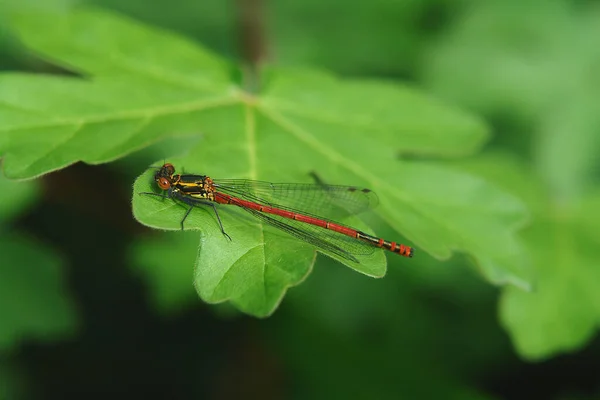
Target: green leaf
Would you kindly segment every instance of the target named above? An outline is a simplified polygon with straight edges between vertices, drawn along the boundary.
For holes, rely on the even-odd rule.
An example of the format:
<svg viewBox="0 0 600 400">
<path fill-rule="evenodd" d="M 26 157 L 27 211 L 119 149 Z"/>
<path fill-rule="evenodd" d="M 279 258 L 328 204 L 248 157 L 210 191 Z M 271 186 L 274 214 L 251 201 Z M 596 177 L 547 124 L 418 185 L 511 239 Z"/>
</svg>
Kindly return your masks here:
<svg viewBox="0 0 600 400">
<path fill-rule="evenodd" d="M 195 260 L 198 244 L 198 235 L 194 232 L 186 232 L 177 234 L 162 234 L 157 237 L 138 239 L 133 245 L 130 250 L 131 265 L 136 273 L 142 276 L 149 288 L 155 308 L 165 315 L 169 315 L 195 301 L 197 297 L 192 283 L 193 273 L 192 267 Z"/>
<path fill-rule="evenodd" d="M 197 134 L 204 114 L 213 108 L 239 102 L 236 92 L 231 86 L 227 64 L 207 51 L 171 34 L 147 28 L 130 20 L 107 13 L 95 11 L 83 11 L 61 16 L 42 14 L 23 14 L 13 20 L 23 41 L 51 60 L 76 69 L 80 72 L 95 75 L 92 82 L 80 79 L 21 74 L 0 74 L 0 152 L 4 157 L 4 170 L 7 176 L 14 178 L 30 178 L 63 167 L 80 160 L 93 164 L 110 161 L 164 138 L 184 134 Z"/>
<path fill-rule="evenodd" d="M 318 0 L 305 0 L 300 2 L 294 1 L 278 1 L 265 4 L 270 17 L 268 25 L 270 34 L 269 42 L 280 63 L 303 65 L 307 64 L 320 65 L 348 75 L 360 75 L 375 74 L 391 76 L 406 75 L 410 68 L 420 61 L 418 54 L 429 35 L 422 22 L 430 17 L 432 6 L 431 1 L 403 2 L 399 1 L 377 0 L 367 2 L 355 1 L 349 3 L 344 0 L 330 0 L 325 3 Z M 310 21 L 309 26 L 295 21 Z"/>
<path fill-rule="evenodd" d="M 513 158 L 504 154 L 488 154 L 469 160 L 456 162 L 468 171 L 481 171 L 487 178 L 524 199 L 534 212 L 531 226 L 524 230 L 521 236 L 533 263 L 536 284 L 532 292 L 526 293 L 509 287 L 504 289 L 500 303 L 500 315 L 503 323 L 511 335 L 516 348 L 522 356 L 532 360 L 545 359 L 556 353 L 574 351 L 590 340 L 597 330 L 600 313 L 600 270 L 598 266 L 600 243 L 597 233 L 600 228 L 600 193 L 591 193 L 574 207 L 558 207 L 547 194 L 547 189 L 540 178 L 528 171 L 527 167 Z"/>
<path fill-rule="evenodd" d="M 573 351 L 581 347 L 596 333 L 599 315 L 597 262 L 599 258 L 597 233 L 600 228 L 599 203 L 594 174 L 598 167 L 600 112 L 600 79 L 594 73 L 600 54 L 598 45 L 592 39 L 600 34 L 600 9 L 593 3 L 576 6 L 569 1 L 478 2 L 431 51 L 425 75 L 430 87 L 449 98 L 494 116 L 504 116 L 502 123 L 526 125 L 525 132 L 505 132 L 500 141 L 520 140 L 532 159 L 533 169 L 504 156 L 487 156 L 470 165 L 468 170 L 482 174 L 527 201 L 533 213 L 533 224 L 521 236 L 533 263 L 533 269 L 538 281 L 534 293 L 522 293 L 506 287 L 500 305 L 501 318 L 521 355 L 529 359 L 544 359 L 557 353 Z"/>
<path fill-rule="evenodd" d="M 4 156 L 4 170 L 6 175 L 12 178 L 31 178 L 66 166 L 80 160 L 92 164 L 108 162 L 170 136 L 196 133 L 203 117 L 216 107 L 225 106 L 235 101 L 230 94 L 220 95 L 191 90 L 167 88 L 135 78 L 116 78 L 98 79 L 93 83 L 73 79 L 15 74 L 0 75 L 0 115 L 3 119 L 3 124 L 0 128 L 0 151 Z"/>
<path fill-rule="evenodd" d="M 57 256 L 39 244 L 27 239 L 13 235 L 2 235 L 0 239 L 0 252 L 2 259 L 0 266 L 0 325 L 0 350 L 6 350 L 25 339 L 34 339 L 43 341 L 54 340 L 73 333 L 77 324 L 74 308 L 69 299 L 64 286 L 60 261 Z"/>
<path fill-rule="evenodd" d="M 267 336 L 265 342 L 279 354 L 284 364 L 295 371 L 296 379 L 303 382 L 301 398 L 335 398 L 370 399 L 396 398 L 419 399 L 455 399 L 486 398 L 484 394 L 473 391 L 469 381 L 481 371 L 481 364 L 507 352 L 506 346 L 498 346 L 497 342 L 504 344 L 503 334 L 495 325 L 492 312 L 495 301 L 495 290 L 484 284 L 463 266 L 454 265 L 446 272 L 455 276 L 455 284 L 434 289 L 427 280 L 413 278 L 420 273 L 420 269 L 391 269 L 386 280 L 366 280 L 347 272 L 330 262 L 322 262 L 303 285 L 288 295 L 288 304 L 278 315 L 261 326 Z M 471 335 L 460 335 L 464 332 L 486 332 L 486 340 L 474 342 Z M 422 381 L 435 380 L 436 385 L 423 385 Z M 432 269 L 440 270 L 440 263 L 433 263 Z"/>
<path fill-rule="evenodd" d="M 412 88 L 390 82 L 359 80 L 342 80 L 324 72 L 307 70 L 268 70 L 261 78 L 260 92 L 252 95 L 244 92 L 232 79 L 226 63 L 186 40 L 109 13 L 85 9 L 55 19 L 27 13 L 14 18 L 14 26 L 25 43 L 46 58 L 92 76 L 91 80 L 20 75 L 0 75 L 0 152 L 5 155 L 4 170 L 11 177 L 32 177 L 80 160 L 90 163 L 107 162 L 161 139 L 180 134 L 203 132 L 205 140 L 189 149 L 186 156 L 172 161 L 189 172 L 209 174 L 215 178 L 246 178 L 280 182 L 308 181 L 308 172 L 315 171 L 327 182 L 368 187 L 376 191 L 381 199 L 377 213 L 420 250 L 444 260 L 457 250 L 473 255 L 487 280 L 527 287 L 526 264 L 514 235 L 527 215 L 521 203 L 478 178 L 452 170 L 441 163 L 399 161 L 398 154 L 414 154 L 456 156 L 476 151 L 488 137 L 486 127 L 480 120 L 444 104 Z M 206 301 L 217 302 L 229 299 L 246 311 L 265 316 L 273 310 L 286 288 L 300 282 L 310 269 L 314 260 L 313 248 L 248 221 L 247 215 L 240 216 L 241 210 L 223 216 L 224 225 L 235 241 L 229 244 L 220 232 L 211 209 L 194 211 L 187 222 L 188 228 L 202 228 L 201 249 L 197 262 L 197 289 Z M 133 205 L 134 215 L 144 224 L 165 229 L 177 229 L 185 209 L 155 197 L 135 195 Z M 358 263 L 343 262 L 366 275 L 382 276 L 386 270 L 382 252 L 377 252 Z M 153 190 L 150 170 L 135 182 L 135 193 Z"/>
<path fill-rule="evenodd" d="M 535 291 L 528 293 L 506 288 L 501 299 L 501 317 L 506 327 L 510 331 L 517 349 L 522 356 L 532 360 L 545 359 L 557 353 L 571 352 L 579 349 L 592 339 L 597 332 L 600 315 L 600 270 L 598 261 L 600 257 L 600 242 L 596 235 L 590 236 L 582 232 L 579 226 L 572 221 L 573 217 L 568 215 L 562 218 L 547 220 L 540 219 L 523 234 L 532 253 L 538 277 Z M 597 206 L 593 209 L 581 210 L 582 214 L 598 213 Z"/>
<path fill-rule="evenodd" d="M 231 66 L 220 58 L 189 40 L 164 30 L 149 27 L 132 19 L 106 11 L 88 8 L 76 10 L 63 14 L 33 13 L 13 14 L 11 19 L 19 37 L 26 46 L 53 62 L 74 68 L 76 72 L 98 76 L 123 76 L 143 78 L 153 83 L 184 89 L 193 89 L 203 92 L 217 92 L 223 90 L 230 82 Z"/>
<path fill-rule="evenodd" d="M 510 1 L 476 2 L 469 10 L 431 50 L 424 64 L 425 82 L 435 92 L 475 110 L 482 111 L 492 116 L 505 115 L 527 127 L 523 135 L 533 135 L 533 139 L 524 139 L 524 143 L 534 143 L 532 156 L 539 174 L 545 181 L 552 195 L 566 199 L 576 199 L 583 193 L 597 164 L 600 143 L 597 133 L 600 128 L 600 77 L 594 73 L 600 57 L 600 47 L 591 39 L 600 36 L 600 8 L 591 3 L 579 6 L 567 1 Z"/>
<path fill-rule="evenodd" d="M 273 118 L 285 118 L 287 123 L 308 130 L 328 128 L 340 133 L 328 135 L 338 139 L 342 135 L 352 138 L 363 136 L 363 151 L 369 148 L 368 144 L 375 140 L 379 142 L 378 150 L 385 145 L 389 150 L 405 152 L 410 154 L 463 155 L 478 150 L 488 137 L 487 128 L 482 121 L 411 87 L 390 81 L 374 80 L 340 80 L 329 74 L 319 71 L 284 69 L 279 72 L 275 71 L 268 75 L 266 89 L 261 103 L 263 109 L 268 108 Z M 336 147 L 342 147 L 343 143 L 335 142 Z M 367 158 L 372 153 L 366 153 Z"/>
<path fill-rule="evenodd" d="M 488 186 L 484 182 L 467 175 L 452 173 L 440 167 L 418 163 L 407 163 L 404 169 L 414 168 L 416 176 L 426 177 L 422 183 L 416 180 L 407 186 L 408 197 L 398 199 L 407 201 L 412 213 L 407 212 L 380 197 L 383 214 L 396 226 L 413 222 L 409 227 L 417 230 L 428 229 L 428 235 L 423 234 L 424 250 L 437 251 L 447 258 L 453 246 L 464 246 L 490 264 L 481 263 L 487 278 L 498 283 L 512 283 L 525 288 L 529 284 L 519 269 L 521 253 L 512 251 L 511 246 L 518 248 L 518 244 L 512 237 L 512 230 L 522 223 L 524 211 L 519 203 Z M 196 263 L 196 287 L 205 301 L 216 302 L 232 298 L 241 310 L 265 316 L 276 306 L 286 288 L 301 281 L 312 265 L 313 249 L 277 231 L 264 230 L 259 226 L 252 228 L 254 222 L 237 207 L 219 207 L 222 222 L 234 242 L 229 242 L 221 233 L 213 210 L 208 207 L 193 211 L 185 222 L 187 228 L 200 228 L 203 232 L 201 240 L 199 257 Z M 186 209 L 171 200 L 149 195 L 138 195 L 143 192 L 154 192 L 153 171 L 149 170 L 134 183 L 133 207 L 136 218 L 146 225 L 166 229 L 178 229 Z M 230 176 L 249 177 L 250 168 L 241 166 L 237 173 L 231 171 L 235 164 L 243 160 L 247 148 L 236 146 L 238 150 L 226 155 L 233 150 L 230 142 L 208 141 L 190 150 L 187 158 L 170 160 L 188 171 L 230 171 L 217 176 Z M 339 260 L 358 271 L 373 276 L 381 276 L 386 271 L 381 252 L 377 252 L 375 259 L 363 258 L 360 264 Z M 504 229 L 503 238 L 473 234 L 479 225 L 486 232 L 490 225 L 497 236 Z M 482 202 L 478 208 L 465 204 L 465 193 L 473 193 L 469 200 L 476 198 Z M 382 193 L 390 192 L 394 196 L 393 176 L 389 176 L 391 188 L 382 182 Z M 333 160 L 322 159 L 330 164 L 323 171 L 342 170 Z M 214 161 L 207 163 L 202 161 L 202 156 L 209 147 Z M 444 193 L 444 202 L 433 201 L 429 196 L 437 196 L 438 189 Z M 262 162 L 259 169 L 269 171 L 271 164 Z M 447 227 L 457 231 L 464 227 L 462 237 L 454 234 Z M 263 160 L 272 160 L 273 155 L 265 156 Z M 323 177 L 330 182 L 327 172 Z M 362 224 L 352 223 L 360 229 Z M 498 240 L 502 241 L 502 247 L 498 247 Z M 447 226 L 440 221 L 449 221 Z M 311 152 L 304 152 L 306 158 Z"/>
<path fill-rule="evenodd" d="M 200 296 L 207 302 L 216 303 L 231 300 L 236 307 L 245 312 L 259 317 L 267 316 L 273 312 L 289 287 L 299 284 L 311 270 L 315 257 L 314 248 L 274 228 L 264 227 L 236 207 L 230 206 L 225 210 L 219 207 L 219 215 L 226 230 L 232 241 L 227 240 L 221 232 L 213 210 L 209 207 L 194 209 L 185 222 L 186 229 L 201 229 L 200 245 L 196 262 L 195 285 Z M 138 194 L 154 191 L 153 170 L 142 175 L 134 184 L 133 208 L 135 217 L 146 225 L 164 229 L 178 230 L 187 208 L 168 199 Z M 381 251 L 376 251 L 373 255 L 358 257 L 361 263 L 355 263 L 332 256 L 364 274 L 377 277 L 385 274 L 385 259 Z M 175 165 L 194 165 L 193 157 L 186 163 L 182 160 L 174 159 Z M 368 232 L 368 228 L 356 220 L 354 225 Z M 176 246 L 179 251 L 185 250 L 180 246 Z M 161 258 L 173 261 L 166 256 Z M 188 254 L 193 254 L 190 247 Z"/>
<path fill-rule="evenodd" d="M 85 10 L 66 14 L 20 14 L 13 18 L 13 27 L 25 44 L 49 60 L 93 76 L 92 82 L 78 79 L 16 74 L 0 75 L 0 154 L 4 155 L 4 172 L 13 179 L 34 177 L 80 160 L 90 163 L 107 162 L 161 139 L 178 134 L 211 133 L 203 127 L 215 109 L 235 109 L 232 105 L 254 104 L 256 99 L 246 95 L 236 86 L 228 64 L 206 50 L 175 35 L 150 28 L 125 18 L 94 10 Z M 351 130 L 353 123 L 387 138 L 389 149 L 440 154 L 462 154 L 478 147 L 486 137 L 484 126 L 478 120 L 446 107 L 416 91 L 375 82 L 340 85 L 336 79 L 327 75 L 301 72 L 281 77 L 270 84 L 270 92 L 262 100 L 266 108 L 314 114 L 319 118 L 332 118 L 344 131 Z M 314 90 L 324 93 L 317 102 L 309 101 Z M 301 79 L 310 85 L 304 91 L 298 83 Z M 323 103 L 333 109 L 324 114 Z M 365 105 L 365 95 L 373 105 Z"/>
</svg>

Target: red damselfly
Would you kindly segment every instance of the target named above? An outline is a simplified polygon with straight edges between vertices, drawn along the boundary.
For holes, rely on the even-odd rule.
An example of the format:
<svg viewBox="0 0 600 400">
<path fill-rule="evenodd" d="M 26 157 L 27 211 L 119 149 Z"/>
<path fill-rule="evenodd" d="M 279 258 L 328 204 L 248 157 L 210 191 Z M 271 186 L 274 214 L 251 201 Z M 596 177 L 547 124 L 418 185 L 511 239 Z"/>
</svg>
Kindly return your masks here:
<svg viewBox="0 0 600 400">
<path fill-rule="evenodd" d="M 145 192 L 141 193 L 177 200 L 189 206 L 181 221 L 182 230 L 185 220 L 193 208 L 200 206 L 210 206 L 214 211 L 222 233 L 231 240 L 224 228 L 220 218 L 217 205 L 234 205 L 240 207 L 265 223 L 275 227 L 319 248 L 354 262 L 359 262 L 355 256 L 371 254 L 375 248 L 383 248 L 406 257 L 413 257 L 413 248 L 396 242 L 392 242 L 376 237 L 334 221 L 322 215 L 335 216 L 341 218 L 359 213 L 377 205 L 377 197 L 372 190 L 350 186 L 319 184 L 305 184 L 273 183 L 242 179 L 214 180 L 205 175 L 175 174 L 175 166 L 166 162 L 156 173 L 154 178 L 159 188 L 168 193 L 162 194 Z"/>
</svg>

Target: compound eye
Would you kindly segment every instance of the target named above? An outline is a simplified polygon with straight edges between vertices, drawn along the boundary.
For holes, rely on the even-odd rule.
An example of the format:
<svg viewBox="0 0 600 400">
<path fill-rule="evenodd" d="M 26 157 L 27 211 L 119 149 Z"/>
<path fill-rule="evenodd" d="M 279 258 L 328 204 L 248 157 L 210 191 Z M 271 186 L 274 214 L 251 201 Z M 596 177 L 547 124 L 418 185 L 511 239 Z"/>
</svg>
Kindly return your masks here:
<svg viewBox="0 0 600 400">
<path fill-rule="evenodd" d="M 171 164 L 170 163 L 166 163 L 165 165 L 164 163 L 163 169 L 165 169 L 169 175 L 173 175 L 175 171 L 175 167 Z"/>
<path fill-rule="evenodd" d="M 168 190 L 170 187 L 171 186 L 169 181 L 168 179 L 164 177 L 160 177 L 157 181 L 157 183 L 160 188 L 164 190 Z"/>
</svg>

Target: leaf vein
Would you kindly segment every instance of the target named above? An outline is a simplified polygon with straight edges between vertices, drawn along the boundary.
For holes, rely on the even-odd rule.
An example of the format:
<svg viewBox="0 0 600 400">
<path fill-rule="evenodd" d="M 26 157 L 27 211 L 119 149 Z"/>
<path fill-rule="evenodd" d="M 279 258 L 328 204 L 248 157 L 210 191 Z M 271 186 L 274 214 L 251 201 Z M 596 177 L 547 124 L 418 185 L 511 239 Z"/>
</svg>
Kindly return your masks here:
<svg viewBox="0 0 600 400">
<path fill-rule="evenodd" d="M 232 105 L 236 104 L 240 100 L 236 97 L 229 96 L 208 101 L 185 103 L 174 106 L 168 106 L 145 109 L 141 109 L 107 115 L 101 115 L 84 118 L 79 117 L 75 119 L 68 118 L 64 118 L 50 122 L 39 123 L 21 126 L 16 128 L 0 129 L 0 132 L 7 132 L 24 131 L 47 128 L 51 128 L 75 125 L 81 123 L 87 124 L 109 122 L 139 118 L 153 117 L 197 111 L 223 106 Z"/>
</svg>

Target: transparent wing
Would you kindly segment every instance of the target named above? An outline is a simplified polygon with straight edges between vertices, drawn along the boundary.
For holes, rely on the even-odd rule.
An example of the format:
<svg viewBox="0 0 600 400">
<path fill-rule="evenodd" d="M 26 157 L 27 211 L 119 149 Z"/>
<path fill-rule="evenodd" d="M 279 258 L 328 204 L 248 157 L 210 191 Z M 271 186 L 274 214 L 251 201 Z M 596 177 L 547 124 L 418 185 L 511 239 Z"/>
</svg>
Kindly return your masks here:
<svg viewBox="0 0 600 400">
<path fill-rule="evenodd" d="M 267 224 L 275 227 L 318 248 L 328 251 L 354 262 L 360 262 L 353 255 L 368 255 L 373 253 L 375 248 L 367 243 L 344 235 L 337 232 L 291 219 L 272 214 L 267 214 L 248 208 L 242 208 L 246 211 L 250 213 Z"/>
<path fill-rule="evenodd" d="M 314 184 L 282 183 L 273 183 L 249 180 L 239 180 L 214 180 L 214 185 L 217 190 L 235 197 L 273 207 L 279 208 L 304 214 L 330 218 L 334 220 L 363 212 L 374 207 L 378 204 L 377 194 L 368 189 L 350 186 Z"/>
</svg>

